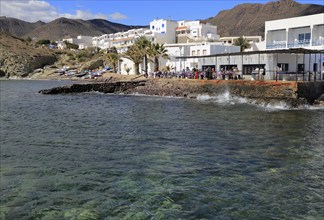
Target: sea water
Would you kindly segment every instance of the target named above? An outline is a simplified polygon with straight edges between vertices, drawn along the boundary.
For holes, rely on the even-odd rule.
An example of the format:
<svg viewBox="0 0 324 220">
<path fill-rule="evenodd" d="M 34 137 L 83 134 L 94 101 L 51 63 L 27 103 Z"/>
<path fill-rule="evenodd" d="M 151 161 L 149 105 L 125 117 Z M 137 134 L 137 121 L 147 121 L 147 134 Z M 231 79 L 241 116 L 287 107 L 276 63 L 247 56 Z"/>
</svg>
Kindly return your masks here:
<svg viewBox="0 0 324 220">
<path fill-rule="evenodd" d="M 307 108 L 299 110 L 288 110 L 281 106 L 256 105 L 244 99 L 232 97 L 227 93 L 217 97 L 200 96 L 195 100 L 165 97 L 113 95 L 94 93 L 59 95 L 40 95 L 39 90 L 72 83 L 67 81 L 9 81 L 0 81 L 1 93 L 1 111 L 0 118 L 1 134 L 0 219 L 269 219 L 323 219 L 324 200 L 323 196 L 324 182 L 324 110 Z"/>
</svg>

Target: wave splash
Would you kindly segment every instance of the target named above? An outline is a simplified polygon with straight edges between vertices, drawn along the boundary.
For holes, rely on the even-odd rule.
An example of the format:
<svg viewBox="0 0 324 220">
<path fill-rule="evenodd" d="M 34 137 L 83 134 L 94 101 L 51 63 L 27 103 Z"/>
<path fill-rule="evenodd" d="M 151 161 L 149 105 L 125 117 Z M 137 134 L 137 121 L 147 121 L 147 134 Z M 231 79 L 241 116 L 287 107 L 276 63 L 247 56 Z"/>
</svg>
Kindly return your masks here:
<svg viewBox="0 0 324 220">
<path fill-rule="evenodd" d="M 268 101 L 264 100 L 254 99 L 240 97 L 233 95 L 228 91 L 227 91 L 223 93 L 215 96 L 211 96 L 207 94 L 202 94 L 198 95 L 196 99 L 199 101 L 206 102 L 211 102 L 226 105 L 247 104 L 252 105 L 268 110 L 306 110 L 304 109 L 311 110 L 315 110 L 324 109 L 324 106 L 320 106 L 304 105 L 298 106 L 298 108 L 294 107 L 288 102 L 281 100 L 274 100 Z"/>
</svg>

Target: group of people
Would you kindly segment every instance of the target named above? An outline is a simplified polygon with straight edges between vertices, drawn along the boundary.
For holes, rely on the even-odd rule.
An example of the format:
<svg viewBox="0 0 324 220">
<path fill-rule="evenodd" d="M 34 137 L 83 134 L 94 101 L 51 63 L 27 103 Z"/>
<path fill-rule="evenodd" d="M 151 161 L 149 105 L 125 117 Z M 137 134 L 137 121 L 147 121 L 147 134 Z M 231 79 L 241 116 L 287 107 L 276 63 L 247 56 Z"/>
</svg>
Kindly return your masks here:
<svg viewBox="0 0 324 220">
<path fill-rule="evenodd" d="M 222 67 L 219 71 L 215 71 L 215 69 L 210 67 L 206 67 L 203 71 L 198 69 L 194 68 L 191 70 L 187 67 L 187 68 L 182 70 L 182 72 L 177 72 L 173 71 L 169 72 L 164 72 L 160 71 L 151 73 L 150 72 L 149 77 L 156 78 L 176 78 L 197 79 L 203 79 L 210 80 L 214 79 L 225 80 L 233 80 L 242 79 L 242 75 L 239 72 L 237 68 L 233 68 L 229 70 L 224 70 Z"/>
</svg>

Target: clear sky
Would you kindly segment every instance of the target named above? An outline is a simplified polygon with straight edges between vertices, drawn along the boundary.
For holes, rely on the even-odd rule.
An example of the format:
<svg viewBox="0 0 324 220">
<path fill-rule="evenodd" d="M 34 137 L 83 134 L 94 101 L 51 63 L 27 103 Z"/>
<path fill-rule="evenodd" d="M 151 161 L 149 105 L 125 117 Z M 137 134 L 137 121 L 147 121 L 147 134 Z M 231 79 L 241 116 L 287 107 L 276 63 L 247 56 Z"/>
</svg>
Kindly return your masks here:
<svg viewBox="0 0 324 220">
<path fill-rule="evenodd" d="M 88 20 L 88 19 L 101 18 L 118 23 L 130 25 L 149 25 L 149 22 L 156 18 L 170 19 L 175 20 L 188 20 L 205 19 L 217 15 L 218 11 L 234 8 L 237 4 L 248 3 L 259 3 L 264 4 L 270 1 L 268 0 L 200 0 L 163 0 L 144 0 L 140 1 L 134 0 L 0 0 L 0 8 L 1 16 L 13 17 L 27 21 L 34 22 L 39 20 L 48 22 L 60 17 L 76 18 Z M 313 4 L 324 5 L 324 0 L 297 0 L 297 2 L 305 4 Z"/>
</svg>

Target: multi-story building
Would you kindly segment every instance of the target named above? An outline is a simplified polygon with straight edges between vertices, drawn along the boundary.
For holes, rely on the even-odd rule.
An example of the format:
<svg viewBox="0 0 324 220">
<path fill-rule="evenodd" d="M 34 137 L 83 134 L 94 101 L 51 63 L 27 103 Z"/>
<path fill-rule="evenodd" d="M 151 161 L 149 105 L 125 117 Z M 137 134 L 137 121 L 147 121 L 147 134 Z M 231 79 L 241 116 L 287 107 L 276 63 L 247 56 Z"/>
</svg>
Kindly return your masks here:
<svg viewBox="0 0 324 220">
<path fill-rule="evenodd" d="M 265 22 L 265 37 L 266 49 L 284 49 L 295 48 L 318 49 L 324 49 L 324 13 L 311 15 L 278 20 L 268 21 Z"/>
<path fill-rule="evenodd" d="M 175 63 L 186 63 L 187 66 L 191 62 L 198 63 L 198 67 L 211 66 L 217 70 L 224 69 L 230 69 L 234 67 L 238 69 L 241 74 L 248 76 L 258 71 L 261 71 L 264 79 L 302 80 L 324 80 L 324 13 L 312 15 L 265 22 L 265 41 L 253 44 L 253 51 L 238 53 L 231 51 L 227 53 L 210 53 L 210 55 L 197 54 L 192 52 L 191 56 L 178 57 Z"/>
<path fill-rule="evenodd" d="M 200 21 L 188 21 L 184 20 L 180 21 L 167 20 L 163 19 L 154 19 L 150 24 L 150 29 L 155 38 L 155 41 L 159 43 L 165 43 L 169 44 L 178 43 L 186 43 L 208 41 L 214 41 L 219 39 L 219 35 L 217 35 L 217 27 L 212 25 L 208 23 L 203 23 Z"/>
<path fill-rule="evenodd" d="M 178 22 L 178 26 L 176 29 L 176 42 L 179 43 L 199 42 L 206 41 L 215 41 L 219 39 L 219 35 L 217 33 L 217 26 L 214 26 L 208 23 L 203 23 L 200 21 L 187 21 L 183 20 Z"/>
<path fill-rule="evenodd" d="M 79 49 L 84 49 L 88 47 L 92 46 L 92 38 L 94 37 L 88 36 L 79 35 L 79 36 L 76 37 L 78 38 L 70 38 L 64 39 L 61 41 L 63 42 L 58 45 L 59 47 L 63 47 L 64 49 L 64 41 L 66 41 L 72 44 L 74 44 L 79 45 Z"/>
<path fill-rule="evenodd" d="M 92 45 L 96 47 L 98 47 L 102 49 L 107 49 L 112 47 L 116 47 L 118 52 L 121 53 L 125 52 L 136 40 L 138 38 L 141 36 L 145 36 L 147 38 L 151 40 L 153 37 L 151 31 L 148 29 L 141 28 L 139 29 L 133 29 L 123 32 L 119 32 L 112 34 L 107 34 L 97 37 L 93 37 L 92 40 Z"/>
</svg>

